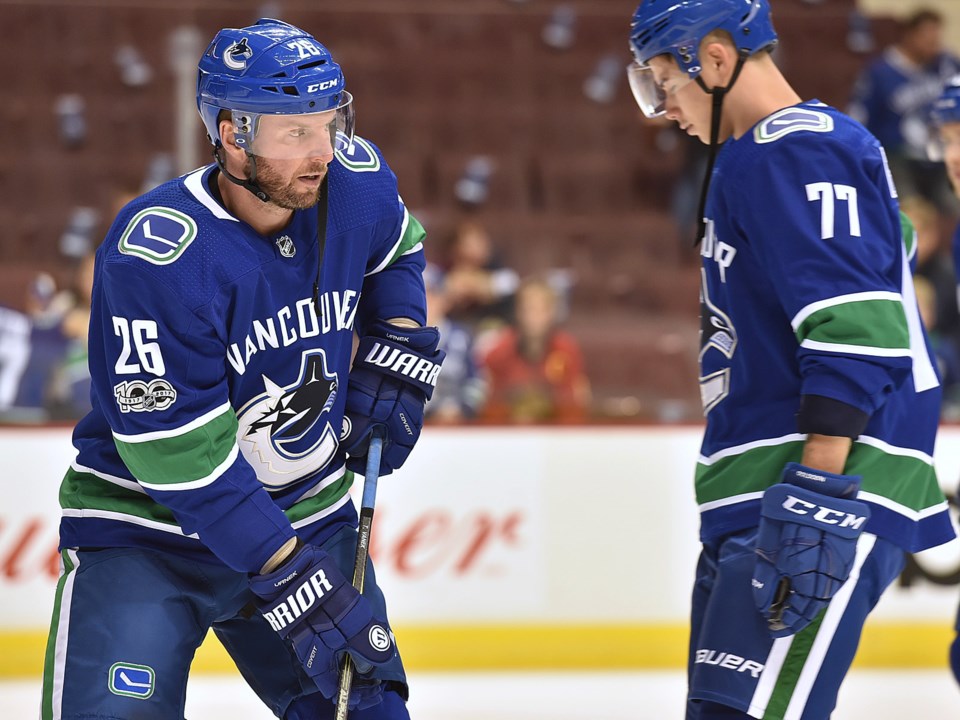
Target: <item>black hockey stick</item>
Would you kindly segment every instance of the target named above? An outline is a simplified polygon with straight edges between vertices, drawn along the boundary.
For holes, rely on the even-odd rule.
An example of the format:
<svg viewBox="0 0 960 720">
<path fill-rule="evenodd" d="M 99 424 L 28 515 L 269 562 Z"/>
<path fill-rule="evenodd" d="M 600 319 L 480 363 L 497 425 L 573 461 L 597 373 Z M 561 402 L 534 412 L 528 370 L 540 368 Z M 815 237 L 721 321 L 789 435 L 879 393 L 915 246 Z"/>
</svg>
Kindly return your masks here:
<svg viewBox="0 0 960 720">
<path fill-rule="evenodd" d="M 382 450 L 383 436 L 381 428 L 375 427 L 369 444 L 359 520 L 358 535 L 352 584 L 359 592 L 363 591 L 377 488 Z M 335 718 L 339 720 L 346 720 L 348 712 L 348 702 L 353 678 L 354 666 L 349 654 L 345 654 L 340 679 Z"/>
</svg>

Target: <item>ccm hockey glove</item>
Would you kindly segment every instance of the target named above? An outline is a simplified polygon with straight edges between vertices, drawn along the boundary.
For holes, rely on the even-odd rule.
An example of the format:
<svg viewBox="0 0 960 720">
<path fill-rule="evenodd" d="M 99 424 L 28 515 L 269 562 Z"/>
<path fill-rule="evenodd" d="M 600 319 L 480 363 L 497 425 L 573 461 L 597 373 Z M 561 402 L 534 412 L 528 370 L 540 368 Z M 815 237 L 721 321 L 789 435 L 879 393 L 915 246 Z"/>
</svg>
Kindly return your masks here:
<svg viewBox="0 0 960 720">
<path fill-rule="evenodd" d="M 365 473 L 364 460 L 373 428 L 380 425 L 386 432 L 381 462 L 380 475 L 388 475 L 403 464 L 419 437 L 423 423 L 425 403 L 432 395 L 446 353 L 438 349 L 439 333 L 435 327 L 402 328 L 377 320 L 369 329 L 368 334 L 361 338 L 349 379 L 346 399 L 345 416 L 349 422 L 348 433 L 343 443 L 349 456 L 347 465 L 350 470 L 361 474 Z"/>
<path fill-rule="evenodd" d="M 274 630 L 291 644 L 298 658 L 323 695 L 335 703 L 343 654 L 348 653 L 354 662 L 358 676 L 351 692 L 349 707 L 366 708 L 380 703 L 383 685 L 369 675 L 374 668 L 391 660 L 397 654 L 392 634 L 385 620 L 375 616 L 371 604 L 347 580 L 328 553 L 312 545 L 304 545 L 279 568 L 268 574 L 253 576 L 250 581 L 251 590 L 259 599 L 257 603 L 260 612 Z"/>
<path fill-rule="evenodd" d="M 797 463 L 788 463 L 783 472 L 781 483 L 769 487 L 764 493 L 756 549 L 757 559 L 752 584 L 756 607 L 766 620 L 772 637 L 784 637 L 798 632 L 811 623 L 824 608 L 848 577 L 854 561 L 857 541 L 870 515 L 868 505 L 855 499 L 860 485 L 860 476 L 838 475 L 811 469 Z"/>
</svg>

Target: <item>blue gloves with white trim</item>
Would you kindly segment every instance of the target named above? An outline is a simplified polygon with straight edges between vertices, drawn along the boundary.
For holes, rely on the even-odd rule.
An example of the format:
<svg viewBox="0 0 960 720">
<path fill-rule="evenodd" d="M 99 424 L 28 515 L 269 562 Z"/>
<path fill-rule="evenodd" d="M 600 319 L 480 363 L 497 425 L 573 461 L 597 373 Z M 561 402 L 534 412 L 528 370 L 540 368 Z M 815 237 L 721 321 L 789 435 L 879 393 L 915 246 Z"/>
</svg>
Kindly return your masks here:
<svg viewBox="0 0 960 720">
<path fill-rule="evenodd" d="M 258 609 L 274 631 L 290 643 L 306 671 L 326 698 L 336 701 L 343 654 L 348 652 L 356 667 L 357 677 L 352 687 L 349 708 L 364 708 L 379 704 L 383 691 L 382 683 L 368 675 L 374 668 L 390 661 L 397 652 L 392 633 L 385 619 L 377 617 L 370 602 L 357 591 L 342 573 L 331 556 L 316 546 L 304 545 L 277 569 L 267 574 L 253 576 L 250 581 L 251 590 L 258 598 Z"/>
<path fill-rule="evenodd" d="M 345 414 L 349 427 L 343 443 L 349 456 L 347 463 L 349 469 L 362 475 L 365 471 L 365 457 L 374 426 L 382 426 L 386 433 L 381 460 L 381 475 L 388 475 L 403 464 L 419 437 L 423 423 L 425 405 L 432 395 L 446 353 L 438 349 L 439 333 L 435 327 L 402 328 L 377 320 L 368 329 L 368 333 L 361 339 L 349 378 L 346 400 Z"/>
<path fill-rule="evenodd" d="M 776 638 L 794 634 L 809 625 L 826 606 L 849 576 L 855 558 L 857 541 L 870 515 L 868 505 L 855 499 L 860 486 L 860 477 L 834 474 L 812 469 L 796 463 L 788 463 L 783 472 L 782 481 L 764 491 L 756 548 L 757 560 L 752 581 L 755 605 L 767 622 L 771 635 Z"/>
</svg>

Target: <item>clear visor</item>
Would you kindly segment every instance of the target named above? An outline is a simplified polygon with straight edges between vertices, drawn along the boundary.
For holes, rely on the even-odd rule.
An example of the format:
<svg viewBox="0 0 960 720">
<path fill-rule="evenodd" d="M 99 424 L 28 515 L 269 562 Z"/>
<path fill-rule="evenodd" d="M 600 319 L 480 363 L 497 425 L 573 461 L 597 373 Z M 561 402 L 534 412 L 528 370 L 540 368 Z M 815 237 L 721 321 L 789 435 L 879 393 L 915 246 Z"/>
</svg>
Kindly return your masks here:
<svg viewBox="0 0 960 720">
<path fill-rule="evenodd" d="M 637 103 L 644 114 L 648 118 L 654 118 L 662 116 L 666 111 L 666 92 L 658 85 L 650 67 L 642 65 L 635 59 L 626 69 L 630 87 Z"/>
<path fill-rule="evenodd" d="M 667 110 L 666 103 L 668 97 L 674 96 L 681 90 L 693 82 L 696 76 L 676 68 L 665 76 L 662 81 L 658 82 L 651 67 L 647 65 L 642 65 L 635 59 L 627 68 L 627 74 L 630 86 L 636 101 L 646 117 L 651 118 L 659 117 L 665 114 Z"/>
<path fill-rule="evenodd" d="M 296 114 L 260 114 L 237 110 L 232 112 L 237 144 L 255 156 L 273 160 L 299 160 L 320 158 L 327 162 L 332 161 L 334 152 L 347 150 L 353 142 L 354 128 L 354 109 L 351 95 L 344 91 L 342 100 L 338 108 L 316 113 Z"/>
</svg>

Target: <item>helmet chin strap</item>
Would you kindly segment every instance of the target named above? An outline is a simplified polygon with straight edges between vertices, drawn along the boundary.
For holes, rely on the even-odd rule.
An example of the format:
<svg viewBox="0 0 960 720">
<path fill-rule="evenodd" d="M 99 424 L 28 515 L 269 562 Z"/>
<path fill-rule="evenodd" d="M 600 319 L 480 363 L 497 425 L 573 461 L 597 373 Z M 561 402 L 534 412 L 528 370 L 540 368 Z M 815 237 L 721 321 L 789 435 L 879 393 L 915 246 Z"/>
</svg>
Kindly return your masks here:
<svg viewBox="0 0 960 720">
<path fill-rule="evenodd" d="M 706 204 L 714 166 L 719 148 L 719 137 L 722 115 L 723 102 L 726 94 L 731 90 L 741 71 L 748 56 L 747 51 L 741 51 L 738 56 L 738 60 L 729 83 L 723 87 L 708 88 L 699 73 L 695 79 L 703 91 L 712 96 L 712 110 L 709 152 L 706 173 L 702 186 L 698 212 L 698 227 L 694 247 L 698 246 L 703 239 L 706 231 Z"/>
<path fill-rule="evenodd" d="M 256 181 L 257 173 L 256 157 L 248 151 L 245 151 L 247 156 L 251 163 L 251 179 L 242 179 L 235 176 L 226 169 L 226 164 L 222 156 L 223 145 L 218 141 L 213 150 L 213 155 L 222 174 L 231 182 L 248 190 L 260 200 L 267 203 L 270 199 L 269 195 L 262 189 Z"/>
</svg>

